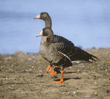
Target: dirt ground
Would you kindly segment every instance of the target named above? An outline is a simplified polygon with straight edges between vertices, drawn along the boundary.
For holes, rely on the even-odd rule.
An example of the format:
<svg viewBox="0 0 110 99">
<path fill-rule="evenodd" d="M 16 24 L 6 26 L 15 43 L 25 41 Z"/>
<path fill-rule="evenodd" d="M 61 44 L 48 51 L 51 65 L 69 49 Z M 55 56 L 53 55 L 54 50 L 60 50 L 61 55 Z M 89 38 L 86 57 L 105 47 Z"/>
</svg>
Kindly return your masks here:
<svg viewBox="0 0 110 99">
<path fill-rule="evenodd" d="M 60 73 L 53 75 L 55 76 L 50 76 L 45 70 L 49 64 L 49 63 L 44 60 L 39 54 L 40 53 L 25 53 L 18 51 L 16 53 L 8 55 L 0 55 L 0 99 L 110 99 L 110 48 L 104 48 L 96 49 L 95 48 L 86 50 L 88 52 L 98 57 L 100 59 L 92 63 L 84 63 L 86 62 L 78 63 L 73 63 L 73 66 L 69 67 L 64 70 L 64 83 L 52 83 L 53 81 L 61 79 L 60 78 Z"/>
</svg>

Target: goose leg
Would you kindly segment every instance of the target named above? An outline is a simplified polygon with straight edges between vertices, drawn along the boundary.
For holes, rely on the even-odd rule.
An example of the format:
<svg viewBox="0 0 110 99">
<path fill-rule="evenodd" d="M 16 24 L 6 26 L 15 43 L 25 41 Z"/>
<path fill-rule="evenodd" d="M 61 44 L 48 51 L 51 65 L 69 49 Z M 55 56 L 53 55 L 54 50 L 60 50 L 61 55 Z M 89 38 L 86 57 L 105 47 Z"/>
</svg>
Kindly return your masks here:
<svg viewBox="0 0 110 99">
<path fill-rule="evenodd" d="M 57 72 L 53 70 L 53 71 L 50 72 L 50 76 L 55 75 Z"/>
<path fill-rule="evenodd" d="M 61 72 L 61 77 L 60 81 L 53 81 L 53 83 L 63 83 L 63 73 L 64 71 L 63 70 L 59 72 Z"/>
<path fill-rule="evenodd" d="M 49 72 L 50 76 L 55 75 L 57 72 L 51 69 L 53 68 L 49 65 L 46 70 L 46 72 Z"/>
<path fill-rule="evenodd" d="M 50 77 L 51 76 L 55 75 L 57 72 L 53 70 L 51 71 L 50 71 L 49 75 L 50 73 Z M 56 67 L 58 67 L 57 65 Z"/>
<path fill-rule="evenodd" d="M 49 72 L 53 71 L 52 70 L 52 67 L 49 65 L 46 69 L 46 73 Z"/>
</svg>

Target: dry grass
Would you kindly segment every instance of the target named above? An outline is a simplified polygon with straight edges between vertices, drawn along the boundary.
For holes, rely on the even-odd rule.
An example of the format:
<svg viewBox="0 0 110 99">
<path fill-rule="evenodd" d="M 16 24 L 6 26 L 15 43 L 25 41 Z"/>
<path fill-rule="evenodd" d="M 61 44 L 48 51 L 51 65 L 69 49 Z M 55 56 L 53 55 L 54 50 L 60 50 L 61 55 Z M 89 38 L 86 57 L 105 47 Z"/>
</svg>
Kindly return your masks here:
<svg viewBox="0 0 110 99">
<path fill-rule="evenodd" d="M 42 58 L 39 54 L 39 53 L 25 53 L 18 51 L 12 55 L 0 55 L 0 99 L 74 99 L 72 98 L 79 99 L 85 99 L 89 97 L 91 99 L 110 99 L 110 48 L 108 48 L 102 49 L 104 48 L 97 49 L 93 48 L 95 49 L 91 49 L 85 50 L 88 52 L 98 57 L 100 59 L 92 63 L 73 63 L 73 66 L 65 69 L 64 76 L 64 83 L 58 84 L 52 83 L 53 80 L 59 80 L 60 78 L 60 74 L 56 74 L 56 75 L 51 77 L 50 75 L 45 72 L 45 70 L 49 64 L 48 62 L 43 59 Z"/>
</svg>

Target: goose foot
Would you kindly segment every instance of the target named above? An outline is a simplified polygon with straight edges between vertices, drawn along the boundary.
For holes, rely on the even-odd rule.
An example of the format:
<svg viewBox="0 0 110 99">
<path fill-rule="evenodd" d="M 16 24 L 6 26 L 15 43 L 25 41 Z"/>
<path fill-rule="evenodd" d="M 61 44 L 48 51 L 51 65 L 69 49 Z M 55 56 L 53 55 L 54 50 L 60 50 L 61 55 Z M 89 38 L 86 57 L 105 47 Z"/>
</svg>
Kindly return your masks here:
<svg viewBox="0 0 110 99">
<path fill-rule="evenodd" d="M 60 79 L 60 81 L 53 81 L 53 83 L 63 83 L 64 82 L 63 79 Z"/>
<path fill-rule="evenodd" d="M 50 72 L 50 76 L 55 75 L 57 72 L 53 70 L 53 71 Z"/>
<path fill-rule="evenodd" d="M 53 71 L 52 70 L 52 67 L 49 65 L 46 69 L 46 73 L 49 72 Z"/>
<path fill-rule="evenodd" d="M 63 83 L 64 82 L 63 79 L 63 70 L 59 72 L 61 72 L 61 77 L 60 81 L 53 81 L 53 83 Z"/>
</svg>

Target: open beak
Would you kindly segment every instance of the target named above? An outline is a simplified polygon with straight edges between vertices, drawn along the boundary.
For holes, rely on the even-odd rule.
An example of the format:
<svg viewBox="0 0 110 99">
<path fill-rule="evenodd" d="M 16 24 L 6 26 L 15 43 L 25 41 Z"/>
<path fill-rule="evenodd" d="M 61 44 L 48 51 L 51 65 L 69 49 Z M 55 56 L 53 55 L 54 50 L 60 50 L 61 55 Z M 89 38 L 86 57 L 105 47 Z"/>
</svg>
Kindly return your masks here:
<svg viewBox="0 0 110 99">
<path fill-rule="evenodd" d="M 41 30 L 41 32 L 37 35 L 36 36 L 36 37 L 41 36 L 42 36 L 43 32 L 43 30 Z"/>
<path fill-rule="evenodd" d="M 34 19 L 40 19 L 40 13 L 39 15 L 34 17 Z"/>
</svg>

